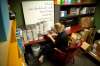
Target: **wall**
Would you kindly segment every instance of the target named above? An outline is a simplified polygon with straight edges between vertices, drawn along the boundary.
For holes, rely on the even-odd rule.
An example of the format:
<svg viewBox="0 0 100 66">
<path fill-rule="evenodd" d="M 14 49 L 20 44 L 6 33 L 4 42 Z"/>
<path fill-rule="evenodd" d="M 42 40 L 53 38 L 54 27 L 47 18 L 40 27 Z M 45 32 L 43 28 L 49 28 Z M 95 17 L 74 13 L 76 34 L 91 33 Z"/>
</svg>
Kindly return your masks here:
<svg viewBox="0 0 100 66">
<path fill-rule="evenodd" d="M 59 21 L 60 15 L 60 6 L 58 5 L 54 5 L 54 22 L 59 22 L 60 20 Z"/>
<path fill-rule="evenodd" d="M 11 6 L 13 10 L 16 14 L 17 27 L 25 27 L 25 23 L 24 23 L 25 21 L 24 21 L 23 10 L 22 10 L 22 1 L 35 1 L 35 0 L 11 0 L 12 2 L 10 2 L 11 3 Z M 47 0 L 43 0 L 43 1 L 47 1 Z M 42 1 L 40 0 L 40 1 Z M 36 1 L 37 1 L 37 0 Z M 38 0 L 39 1 L 39 0 Z M 48 1 L 49 1 L 49 0 Z"/>
<path fill-rule="evenodd" d="M 96 29 L 100 29 L 100 1 L 98 0 L 97 3 L 96 12 L 95 13 L 95 17 L 94 15 Z"/>
<path fill-rule="evenodd" d="M 21 7 L 22 3 L 21 5 L 21 0 L 9 0 L 10 5 L 12 10 L 14 11 L 12 12 L 15 12 L 17 24 L 17 27 L 21 27 L 19 26 L 24 27 L 24 20 L 23 16 L 22 5 Z"/>
</svg>

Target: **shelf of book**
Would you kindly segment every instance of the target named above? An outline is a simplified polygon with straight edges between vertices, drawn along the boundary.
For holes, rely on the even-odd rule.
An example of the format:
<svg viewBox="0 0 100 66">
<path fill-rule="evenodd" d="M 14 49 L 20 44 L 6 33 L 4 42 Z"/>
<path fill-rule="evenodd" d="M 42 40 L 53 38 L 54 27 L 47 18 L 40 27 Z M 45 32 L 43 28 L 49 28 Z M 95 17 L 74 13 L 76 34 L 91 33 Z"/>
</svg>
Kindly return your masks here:
<svg viewBox="0 0 100 66">
<path fill-rule="evenodd" d="M 89 14 L 84 14 L 76 15 L 72 15 L 64 17 L 60 17 L 61 22 L 63 20 L 75 18 L 80 17 L 91 16 L 93 16 L 95 14 L 93 13 Z"/>
<path fill-rule="evenodd" d="M 78 3 L 66 4 L 62 4 L 59 6 L 64 7 L 77 7 L 84 6 L 82 7 L 87 6 L 92 6 L 96 5 L 95 1 L 94 3 L 90 2 L 92 3 L 87 2 L 85 3 Z"/>
</svg>

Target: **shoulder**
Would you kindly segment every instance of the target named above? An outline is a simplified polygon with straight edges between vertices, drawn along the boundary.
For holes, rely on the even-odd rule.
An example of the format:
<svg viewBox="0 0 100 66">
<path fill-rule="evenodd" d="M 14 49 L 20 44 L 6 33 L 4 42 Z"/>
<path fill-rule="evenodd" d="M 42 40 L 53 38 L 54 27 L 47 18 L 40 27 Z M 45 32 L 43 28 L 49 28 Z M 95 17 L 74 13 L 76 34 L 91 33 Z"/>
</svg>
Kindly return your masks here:
<svg viewBox="0 0 100 66">
<path fill-rule="evenodd" d="M 67 35 L 65 31 L 64 30 L 61 34 L 62 37 L 67 37 Z"/>
</svg>

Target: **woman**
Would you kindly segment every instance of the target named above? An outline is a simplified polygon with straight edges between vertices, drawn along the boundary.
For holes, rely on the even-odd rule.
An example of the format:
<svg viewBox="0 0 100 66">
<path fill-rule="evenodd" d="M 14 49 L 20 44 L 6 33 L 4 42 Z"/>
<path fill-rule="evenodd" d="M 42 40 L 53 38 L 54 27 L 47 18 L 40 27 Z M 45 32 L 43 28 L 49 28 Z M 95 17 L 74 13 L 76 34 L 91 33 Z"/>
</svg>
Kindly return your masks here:
<svg viewBox="0 0 100 66">
<path fill-rule="evenodd" d="M 55 23 L 55 30 L 58 35 L 57 36 L 55 40 L 55 43 L 56 49 L 63 51 L 67 51 L 66 50 L 68 46 L 68 36 L 64 28 L 64 25 L 60 23 Z"/>
<path fill-rule="evenodd" d="M 53 53 L 54 49 L 55 50 L 59 52 L 66 51 L 66 50 L 68 46 L 68 38 L 67 34 L 64 29 L 64 25 L 63 25 L 60 23 L 55 23 L 54 28 L 54 32 L 52 33 L 48 33 L 46 36 L 46 41 L 48 39 L 49 44 L 47 44 L 47 45 L 44 49 L 39 59 L 39 62 L 43 63 L 41 62 L 43 62 L 44 54 L 48 54 L 49 52 L 49 55 L 54 54 Z M 55 35 L 57 37 L 54 39 L 55 38 L 51 37 Z M 48 52 L 46 51 L 47 47 L 49 51 Z M 55 34 L 55 33 L 56 33 L 57 34 Z M 52 50 L 52 51 L 51 52 L 51 50 Z M 50 54 L 50 53 L 51 53 L 52 54 Z"/>
</svg>

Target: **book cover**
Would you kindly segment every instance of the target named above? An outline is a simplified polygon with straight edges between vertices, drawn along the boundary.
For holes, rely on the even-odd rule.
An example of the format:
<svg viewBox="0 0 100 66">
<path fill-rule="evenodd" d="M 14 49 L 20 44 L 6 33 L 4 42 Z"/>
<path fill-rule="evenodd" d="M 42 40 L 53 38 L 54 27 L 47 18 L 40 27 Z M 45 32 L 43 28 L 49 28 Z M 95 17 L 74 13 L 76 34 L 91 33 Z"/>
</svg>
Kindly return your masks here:
<svg viewBox="0 0 100 66">
<path fill-rule="evenodd" d="M 71 0 L 65 0 L 64 3 L 64 5 L 71 4 Z"/>
<path fill-rule="evenodd" d="M 61 5 L 60 4 L 60 1 L 62 0 L 57 0 L 57 4 Z"/>
<path fill-rule="evenodd" d="M 27 41 L 27 35 L 26 30 L 23 30 L 22 33 L 24 43 L 25 42 Z"/>
<path fill-rule="evenodd" d="M 64 1 L 66 0 L 61 0 L 61 3 L 59 4 L 64 5 Z"/>
<path fill-rule="evenodd" d="M 78 0 L 71 0 L 71 3 L 77 3 Z"/>
<path fill-rule="evenodd" d="M 33 30 L 27 30 L 27 38 L 30 42 L 31 41 L 33 40 L 32 31 Z"/>
<path fill-rule="evenodd" d="M 55 5 L 56 3 L 57 5 L 57 0 L 53 0 Z"/>
<path fill-rule="evenodd" d="M 78 15 L 79 13 L 79 8 L 71 8 L 70 11 L 70 15 Z"/>
<path fill-rule="evenodd" d="M 43 23 L 42 21 L 39 25 L 39 32 L 40 30 L 39 34 L 40 32 L 39 36 L 43 35 Z"/>
<path fill-rule="evenodd" d="M 67 17 L 67 11 L 60 11 L 60 17 Z"/>
<path fill-rule="evenodd" d="M 80 10 L 80 14 L 86 14 L 87 8 L 88 7 L 84 7 Z"/>
</svg>

